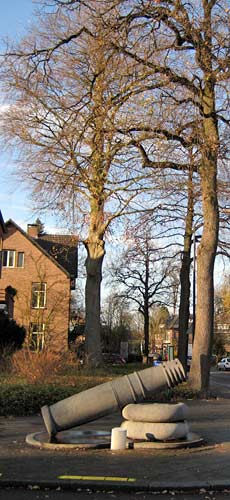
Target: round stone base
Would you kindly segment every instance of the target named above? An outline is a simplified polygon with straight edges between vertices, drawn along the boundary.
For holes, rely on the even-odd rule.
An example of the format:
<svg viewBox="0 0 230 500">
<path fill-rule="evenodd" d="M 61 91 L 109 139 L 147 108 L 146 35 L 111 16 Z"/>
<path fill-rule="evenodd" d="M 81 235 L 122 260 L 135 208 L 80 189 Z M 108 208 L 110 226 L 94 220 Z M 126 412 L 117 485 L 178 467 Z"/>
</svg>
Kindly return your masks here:
<svg viewBox="0 0 230 500">
<path fill-rule="evenodd" d="M 59 433 L 55 443 L 50 443 L 48 440 L 48 436 L 46 432 L 41 432 L 30 434 L 26 436 L 26 443 L 39 448 L 61 450 L 66 449 L 109 449 L 111 441 L 111 433 L 103 431 L 75 431 L 72 430 Z M 175 441 L 164 442 L 133 440 L 127 439 L 126 449 L 132 449 L 136 450 L 141 449 L 176 449 L 190 447 L 198 447 L 204 444 L 204 439 L 194 433 L 188 433 L 187 438 Z"/>
<path fill-rule="evenodd" d="M 49 442 L 49 438 L 47 432 L 41 432 L 30 434 L 26 436 L 26 443 L 33 446 L 41 448 L 54 449 L 69 449 L 71 448 L 86 449 L 109 448 L 111 440 L 111 432 L 103 431 L 89 430 L 91 431 L 68 430 L 70 431 L 64 431 L 57 434 L 53 442 Z"/>
<path fill-rule="evenodd" d="M 164 442 L 158 441 L 133 441 L 133 443 L 132 447 L 135 449 L 174 449 L 187 448 L 198 447 L 204 445 L 205 443 L 204 439 L 195 433 L 189 432 L 186 437 L 186 438 L 178 440 L 174 440 Z"/>
</svg>

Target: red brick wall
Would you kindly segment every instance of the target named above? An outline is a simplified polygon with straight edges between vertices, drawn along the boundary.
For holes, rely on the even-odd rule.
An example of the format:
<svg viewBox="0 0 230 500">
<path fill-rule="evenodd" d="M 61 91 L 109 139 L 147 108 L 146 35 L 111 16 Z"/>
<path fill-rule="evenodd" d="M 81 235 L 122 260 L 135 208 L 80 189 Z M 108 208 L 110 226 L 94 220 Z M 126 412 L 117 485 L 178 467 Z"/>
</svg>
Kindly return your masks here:
<svg viewBox="0 0 230 500">
<path fill-rule="evenodd" d="M 3 236 L 4 234 L 3 229 L 0 223 L 0 256 L 1 258 L 2 244 Z M 0 279 L 1 277 L 1 261 L 0 263 Z"/>
<path fill-rule="evenodd" d="M 17 294 L 14 300 L 14 318 L 19 324 L 23 324 L 28 330 L 30 323 L 45 323 L 47 332 L 46 337 L 46 344 L 57 350 L 67 349 L 68 343 L 69 312 L 70 300 L 70 281 L 67 275 L 47 257 L 30 241 L 12 225 L 7 225 L 7 232 L 4 236 L 3 243 L 3 249 L 10 250 L 16 250 L 16 252 L 24 252 L 24 268 L 15 268 L 3 267 L 0 282 L 0 289 L 5 289 L 6 286 L 10 285 L 17 290 Z M 32 283 L 41 281 L 47 283 L 47 294 L 46 307 L 43 309 L 31 309 L 31 295 Z"/>
</svg>

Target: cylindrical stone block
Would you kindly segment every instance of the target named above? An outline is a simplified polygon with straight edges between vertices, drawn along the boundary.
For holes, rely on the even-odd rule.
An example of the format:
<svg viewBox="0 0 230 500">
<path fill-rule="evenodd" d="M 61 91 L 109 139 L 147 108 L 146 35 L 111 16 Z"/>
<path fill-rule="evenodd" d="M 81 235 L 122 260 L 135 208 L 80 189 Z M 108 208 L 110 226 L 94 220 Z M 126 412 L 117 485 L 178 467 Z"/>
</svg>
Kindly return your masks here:
<svg viewBox="0 0 230 500">
<path fill-rule="evenodd" d="M 126 448 L 126 444 L 127 430 L 120 427 L 118 427 L 112 429 L 111 438 L 111 450 L 123 450 Z"/>
<path fill-rule="evenodd" d="M 156 423 L 160 422 L 174 422 L 183 421 L 188 418 L 189 413 L 189 409 L 187 405 L 181 402 L 176 404 L 172 404 L 162 403 L 164 404 L 156 403 L 130 404 L 124 407 L 122 411 L 122 415 L 126 420 L 146 422 L 152 422 Z"/>
<path fill-rule="evenodd" d="M 163 423 L 141 422 L 126 421 L 122 421 L 121 428 L 127 430 L 127 437 L 134 440 L 161 441 L 166 441 L 179 439 L 186 438 L 189 431 L 189 427 L 187 422 Z"/>
<path fill-rule="evenodd" d="M 157 367 L 153 367 L 118 378 L 111 382 L 108 382 L 87 390 L 58 402 L 50 406 L 45 406 L 41 409 L 44 422 L 50 438 L 52 438 L 58 432 L 92 421 L 124 407 L 131 403 L 138 403 L 150 397 L 154 394 L 167 387 L 173 387 L 186 379 L 182 364 L 176 358 L 175 360 L 165 363 Z"/>
</svg>

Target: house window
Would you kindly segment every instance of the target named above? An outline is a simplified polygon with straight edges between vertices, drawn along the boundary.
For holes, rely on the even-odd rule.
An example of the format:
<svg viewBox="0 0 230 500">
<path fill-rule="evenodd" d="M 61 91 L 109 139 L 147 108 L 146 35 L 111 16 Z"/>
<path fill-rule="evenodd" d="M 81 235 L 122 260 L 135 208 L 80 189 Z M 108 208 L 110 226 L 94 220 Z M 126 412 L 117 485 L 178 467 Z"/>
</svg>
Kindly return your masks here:
<svg viewBox="0 0 230 500">
<path fill-rule="evenodd" d="M 2 255 L 2 263 L 3 267 L 11 267 L 9 268 L 20 267 L 18 268 L 24 267 L 24 252 L 17 252 L 17 254 L 15 250 L 3 250 Z"/>
<path fill-rule="evenodd" d="M 32 323 L 31 326 L 30 345 L 30 349 L 35 352 L 39 352 L 43 350 L 45 342 L 45 324 L 43 323 Z"/>
<path fill-rule="evenodd" d="M 18 252 L 17 257 L 17 267 L 22 268 L 24 267 L 24 252 Z"/>
<path fill-rule="evenodd" d="M 42 282 L 34 282 L 36 283 L 32 283 L 32 308 L 38 309 L 43 308 L 45 308 L 46 304 L 46 283 Z"/>
<path fill-rule="evenodd" d="M 3 250 L 3 260 L 2 258 L 3 267 L 15 267 L 15 254 L 16 254 L 15 250 Z"/>
</svg>

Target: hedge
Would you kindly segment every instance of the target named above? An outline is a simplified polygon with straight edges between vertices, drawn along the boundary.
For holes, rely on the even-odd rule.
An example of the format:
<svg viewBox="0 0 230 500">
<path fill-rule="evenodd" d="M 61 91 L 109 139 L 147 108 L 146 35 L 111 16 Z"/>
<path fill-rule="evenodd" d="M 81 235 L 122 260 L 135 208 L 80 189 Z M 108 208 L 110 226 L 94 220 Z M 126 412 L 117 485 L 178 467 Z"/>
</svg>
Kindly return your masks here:
<svg viewBox="0 0 230 500">
<path fill-rule="evenodd" d="M 77 389 L 73 387 L 61 387 L 49 385 L 23 385 L 2 385 L 0 388 L 0 416 L 26 416 L 38 414 L 40 413 L 40 408 L 47 404 L 51 405 L 62 399 L 63 399 L 76 393 Z"/>
</svg>

